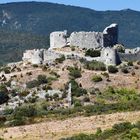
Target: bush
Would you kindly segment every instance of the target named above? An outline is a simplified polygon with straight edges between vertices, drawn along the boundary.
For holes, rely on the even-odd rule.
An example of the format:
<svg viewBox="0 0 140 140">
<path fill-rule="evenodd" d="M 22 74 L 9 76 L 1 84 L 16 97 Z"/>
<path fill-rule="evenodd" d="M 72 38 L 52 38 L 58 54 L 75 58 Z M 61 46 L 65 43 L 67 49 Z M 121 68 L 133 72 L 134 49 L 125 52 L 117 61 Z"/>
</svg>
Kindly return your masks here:
<svg viewBox="0 0 140 140">
<path fill-rule="evenodd" d="M 102 77 L 98 75 L 94 75 L 92 78 L 92 81 L 97 82 L 98 82 L 102 81 Z"/>
<path fill-rule="evenodd" d="M 26 83 L 27 88 L 32 88 L 40 86 L 39 85 L 38 81 L 36 80 L 31 80 L 33 81 L 28 81 L 30 82 Z"/>
<path fill-rule="evenodd" d="M 75 51 L 75 46 L 71 46 L 71 51 Z"/>
<path fill-rule="evenodd" d="M 0 93 L 0 104 L 2 104 L 8 101 L 9 99 L 9 97 L 7 93 L 1 92 Z"/>
<path fill-rule="evenodd" d="M 11 68 L 9 67 L 4 67 L 3 70 L 5 74 L 9 74 L 11 72 Z"/>
<path fill-rule="evenodd" d="M 35 107 L 36 106 L 30 105 L 26 105 L 22 106 L 18 108 L 14 111 L 14 116 L 15 120 L 16 118 L 27 117 L 33 117 L 37 115 L 37 111 Z"/>
<path fill-rule="evenodd" d="M 85 52 L 85 56 L 95 57 L 99 57 L 101 54 L 100 50 L 97 50 L 89 49 Z"/>
<path fill-rule="evenodd" d="M 122 132 L 128 129 L 128 130 L 132 128 L 133 127 L 130 122 L 122 122 L 124 123 L 116 124 L 112 127 L 115 131 L 120 132 Z"/>
<path fill-rule="evenodd" d="M 133 66 L 133 62 L 131 61 L 130 61 L 126 64 L 129 66 Z"/>
<path fill-rule="evenodd" d="M 39 66 L 36 64 L 31 65 L 35 68 L 37 68 Z"/>
<path fill-rule="evenodd" d="M 77 67 L 69 67 L 68 69 L 69 71 L 69 75 L 73 78 L 80 78 L 81 76 L 81 70 Z"/>
<path fill-rule="evenodd" d="M 87 97 L 84 97 L 83 101 L 86 102 L 90 102 L 90 98 L 86 96 Z"/>
<path fill-rule="evenodd" d="M 115 66 L 110 65 L 109 67 L 108 65 L 108 69 L 109 73 L 117 73 L 118 71 L 117 67 Z"/>
<path fill-rule="evenodd" d="M 81 103 L 80 100 L 76 100 L 74 103 L 74 107 L 78 107 L 83 105 Z"/>
<path fill-rule="evenodd" d="M 137 64 L 140 65 L 140 61 L 137 61 Z"/>
<path fill-rule="evenodd" d="M 68 88 L 68 83 L 71 83 L 72 87 L 72 96 L 80 97 L 81 96 L 87 94 L 87 90 L 80 87 L 78 83 L 74 80 L 71 80 L 67 83 L 66 88 Z"/>
<path fill-rule="evenodd" d="M 122 72 L 126 74 L 129 73 L 128 69 L 124 67 L 124 68 L 121 69 Z"/>
<path fill-rule="evenodd" d="M 109 78 L 109 74 L 106 72 L 102 73 L 101 73 L 104 77 Z"/>
<path fill-rule="evenodd" d="M 106 71 L 106 67 L 104 63 L 93 60 L 94 61 L 89 62 L 85 62 L 85 68 L 91 70 L 97 70 Z"/>
<path fill-rule="evenodd" d="M 40 85 L 42 84 L 46 84 L 48 82 L 46 76 L 44 75 L 38 75 L 38 78 L 37 78 Z"/>
<path fill-rule="evenodd" d="M 63 63 L 64 59 L 65 61 L 65 56 L 63 54 L 60 58 L 56 58 L 56 62 L 59 63 Z"/>
</svg>

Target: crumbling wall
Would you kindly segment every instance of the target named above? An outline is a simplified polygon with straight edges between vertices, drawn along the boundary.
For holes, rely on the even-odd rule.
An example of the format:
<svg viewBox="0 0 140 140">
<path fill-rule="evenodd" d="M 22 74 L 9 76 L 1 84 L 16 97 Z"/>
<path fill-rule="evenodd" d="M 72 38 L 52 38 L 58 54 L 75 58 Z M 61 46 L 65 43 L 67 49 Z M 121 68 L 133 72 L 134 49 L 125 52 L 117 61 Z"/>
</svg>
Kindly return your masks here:
<svg viewBox="0 0 140 140">
<path fill-rule="evenodd" d="M 111 47 L 118 43 L 118 25 L 114 23 L 115 24 L 112 24 L 104 29 L 103 34 L 103 38 L 104 42 L 103 46 L 106 47 Z"/>
<path fill-rule="evenodd" d="M 77 46 L 81 48 L 86 48 L 88 49 L 93 48 L 95 49 L 104 47 L 103 46 L 103 34 L 99 32 L 73 32 L 70 36 L 70 46 Z"/>
<path fill-rule="evenodd" d="M 53 32 L 50 35 L 50 49 L 59 48 L 61 48 L 68 45 L 73 46 L 77 46 L 81 48 L 87 48 L 87 49 L 91 48 L 96 49 L 106 47 L 114 47 L 112 46 L 118 43 L 118 25 L 116 24 L 111 24 L 111 25 L 105 28 L 103 32 L 83 32 L 85 31 L 78 32 L 74 32 L 69 36 L 68 37 L 67 31 L 61 32 L 63 31 Z"/>
</svg>

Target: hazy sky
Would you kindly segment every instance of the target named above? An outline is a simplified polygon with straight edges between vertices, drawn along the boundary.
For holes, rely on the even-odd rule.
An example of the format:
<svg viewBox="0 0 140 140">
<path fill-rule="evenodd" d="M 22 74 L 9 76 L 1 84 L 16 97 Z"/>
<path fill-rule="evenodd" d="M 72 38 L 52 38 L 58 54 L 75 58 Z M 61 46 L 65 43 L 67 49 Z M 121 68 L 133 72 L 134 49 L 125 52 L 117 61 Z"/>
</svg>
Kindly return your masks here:
<svg viewBox="0 0 140 140">
<path fill-rule="evenodd" d="M 39 1 L 43 1 L 56 3 L 60 3 L 68 5 L 74 5 L 78 6 L 91 8 L 97 10 L 117 10 L 131 8 L 129 9 L 139 10 L 140 12 L 140 0 L 37 0 Z M 35 1 L 33 0 L 0 0 L 0 3 L 14 2 L 29 1 Z"/>
</svg>

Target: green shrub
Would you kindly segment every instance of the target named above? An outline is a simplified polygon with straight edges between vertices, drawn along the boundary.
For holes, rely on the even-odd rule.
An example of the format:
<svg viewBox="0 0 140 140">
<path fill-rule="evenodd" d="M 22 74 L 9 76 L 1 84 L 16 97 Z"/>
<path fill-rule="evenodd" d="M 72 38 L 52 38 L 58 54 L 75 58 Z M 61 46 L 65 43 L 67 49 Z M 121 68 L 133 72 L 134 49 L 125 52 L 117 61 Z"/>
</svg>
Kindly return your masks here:
<svg viewBox="0 0 140 140">
<path fill-rule="evenodd" d="M 71 46 L 71 51 L 75 51 L 75 46 Z"/>
<path fill-rule="evenodd" d="M 23 91 L 19 94 L 19 95 L 24 97 L 28 95 L 30 92 L 26 90 L 25 90 Z"/>
<path fill-rule="evenodd" d="M 102 73 L 101 73 L 104 77 L 109 78 L 109 74 L 106 72 Z"/>
<path fill-rule="evenodd" d="M 95 57 L 99 57 L 101 54 L 100 50 L 97 50 L 89 49 L 85 52 L 85 56 Z"/>
<path fill-rule="evenodd" d="M 117 73 L 118 71 L 117 67 L 112 65 L 108 66 L 108 72 L 111 73 Z"/>
<path fill-rule="evenodd" d="M 38 87 L 39 86 L 39 82 L 36 80 L 31 80 L 33 81 L 28 81 L 30 82 L 26 83 L 27 88 L 31 88 Z"/>
<path fill-rule="evenodd" d="M 56 92 L 53 96 L 53 99 L 58 99 L 59 97 L 59 96 Z"/>
<path fill-rule="evenodd" d="M 68 84 L 71 83 L 72 87 L 72 96 L 80 97 L 81 96 L 87 94 L 87 90 L 82 88 L 83 87 L 80 87 L 78 83 L 74 80 L 71 80 L 67 83 L 66 88 L 68 88 Z"/>
<path fill-rule="evenodd" d="M 124 123 L 116 124 L 112 127 L 115 131 L 120 132 L 122 132 L 128 129 L 128 130 L 132 128 L 133 127 L 130 122 L 122 122 Z"/>
<path fill-rule="evenodd" d="M 80 100 L 76 100 L 74 103 L 74 107 L 78 107 L 83 105 L 81 103 Z"/>
<path fill-rule="evenodd" d="M 77 67 L 69 67 L 68 69 L 69 71 L 69 75 L 73 78 L 80 78 L 81 76 L 81 70 Z"/>
<path fill-rule="evenodd" d="M 1 70 L 3 70 L 5 74 L 9 74 L 11 72 L 11 68 L 9 67 L 5 67 Z"/>
<path fill-rule="evenodd" d="M 98 82 L 102 81 L 102 77 L 98 75 L 94 75 L 92 78 L 92 81 L 97 82 Z"/>
<path fill-rule="evenodd" d="M 128 69 L 124 67 L 124 68 L 121 69 L 122 72 L 126 74 L 129 73 Z"/>
<path fill-rule="evenodd" d="M 126 64 L 129 66 L 133 66 L 133 62 L 131 61 L 130 61 Z"/>
<path fill-rule="evenodd" d="M 6 103 L 9 99 L 9 97 L 7 93 L 1 92 L 0 93 L 0 104 Z"/>
<path fill-rule="evenodd" d="M 83 101 L 86 102 L 90 102 L 90 98 L 86 96 L 86 97 L 83 98 Z"/>
<path fill-rule="evenodd" d="M 31 65 L 35 68 L 37 68 L 39 66 L 36 64 Z"/>
<path fill-rule="evenodd" d="M 63 63 L 64 59 L 65 61 L 65 56 L 63 54 L 60 58 L 56 58 L 56 62 L 59 63 Z"/>
<path fill-rule="evenodd" d="M 85 68 L 91 70 L 98 70 L 105 71 L 106 69 L 106 67 L 104 63 L 93 60 L 94 61 L 89 62 L 85 62 Z"/>
<path fill-rule="evenodd" d="M 40 85 L 42 84 L 46 84 L 48 81 L 45 75 L 38 75 L 37 79 Z"/>
<path fill-rule="evenodd" d="M 14 115 L 13 113 L 15 120 L 16 118 L 27 117 L 33 117 L 37 115 L 37 111 L 35 107 L 36 106 L 30 105 L 25 105 L 20 107 L 16 109 L 15 108 Z"/>
</svg>

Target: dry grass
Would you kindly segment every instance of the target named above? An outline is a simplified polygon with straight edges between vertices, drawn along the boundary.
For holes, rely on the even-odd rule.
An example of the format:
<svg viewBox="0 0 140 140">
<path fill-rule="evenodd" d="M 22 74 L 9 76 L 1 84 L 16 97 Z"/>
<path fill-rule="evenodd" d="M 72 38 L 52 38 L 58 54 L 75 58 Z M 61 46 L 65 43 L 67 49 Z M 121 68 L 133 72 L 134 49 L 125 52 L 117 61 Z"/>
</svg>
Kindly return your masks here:
<svg viewBox="0 0 140 140">
<path fill-rule="evenodd" d="M 106 115 L 102 115 L 87 117 L 80 117 L 72 118 L 64 120 L 54 121 L 48 121 L 41 123 L 30 125 L 16 127 L 1 129 L 0 132 L 0 136 L 7 140 L 10 140 L 11 138 L 14 140 L 57 140 L 60 138 L 75 135 L 73 134 L 84 133 L 91 133 L 95 132 L 100 126 L 104 131 L 104 129 L 111 128 L 114 124 L 126 121 L 133 122 L 139 121 L 140 119 L 140 111 L 136 112 L 134 112 L 118 113 L 110 114 Z"/>
</svg>

